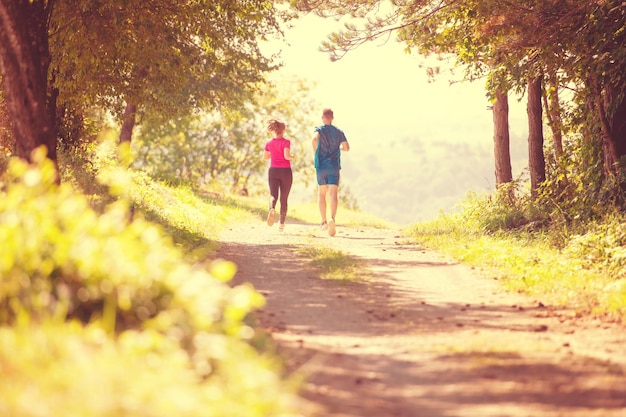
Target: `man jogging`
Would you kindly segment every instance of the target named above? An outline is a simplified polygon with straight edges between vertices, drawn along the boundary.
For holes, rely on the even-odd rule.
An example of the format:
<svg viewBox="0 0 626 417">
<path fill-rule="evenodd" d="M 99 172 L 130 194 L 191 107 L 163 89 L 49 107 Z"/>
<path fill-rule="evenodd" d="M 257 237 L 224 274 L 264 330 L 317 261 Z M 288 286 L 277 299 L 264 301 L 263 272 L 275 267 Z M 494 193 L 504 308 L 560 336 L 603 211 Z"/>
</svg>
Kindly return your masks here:
<svg viewBox="0 0 626 417">
<path fill-rule="evenodd" d="M 341 165 L 340 160 L 341 151 L 349 151 L 350 147 L 348 142 L 343 132 L 339 129 L 332 125 L 334 115 L 332 109 L 324 109 L 322 117 L 323 125 L 315 128 L 315 137 L 313 138 L 312 145 L 315 154 L 314 161 L 318 185 L 318 203 L 322 222 L 321 227 L 322 230 L 328 230 L 329 236 L 334 236 L 336 232 L 336 226 L 335 221 L 338 205 L 338 189 Z M 327 196 L 328 196 L 330 207 L 330 219 L 327 221 Z"/>
</svg>

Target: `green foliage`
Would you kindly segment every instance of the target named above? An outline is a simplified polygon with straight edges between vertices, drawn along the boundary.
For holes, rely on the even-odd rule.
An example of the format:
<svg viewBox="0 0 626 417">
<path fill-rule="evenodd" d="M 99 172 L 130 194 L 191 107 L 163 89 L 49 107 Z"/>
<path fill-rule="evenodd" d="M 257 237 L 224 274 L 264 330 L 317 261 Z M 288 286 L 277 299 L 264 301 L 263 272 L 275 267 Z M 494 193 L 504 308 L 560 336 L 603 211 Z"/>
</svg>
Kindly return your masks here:
<svg viewBox="0 0 626 417">
<path fill-rule="evenodd" d="M 587 224 L 585 230 L 581 230 L 581 233 L 573 234 L 567 246 L 564 251 L 572 256 L 584 260 L 586 264 L 600 266 L 608 271 L 612 277 L 623 279 L 626 278 L 626 228 L 623 215 L 607 217 L 600 222 L 595 222 Z"/>
<path fill-rule="evenodd" d="M 266 176 L 267 162 L 262 158 L 264 145 L 272 137 L 267 131 L 267 120 L 276 119 L 286 122 L 287 131 L 285 136 L 291 140 L 292 147 L 294 175 L 306 186 L 312 180 L 312 155 L 309 159 L 312 132 L 313 109 L 318 108 L 309 97 L 309 87 L 300 79 L 282 79 L 266 86 L 264 90 L 236 110 L 224 110 L 220 112 L 201 112 L 165 123 L 146 124 L 132 147 L 135 158 L 134 166 L 148 173 L 153 177 L 162 179 L 172 183 L 187 184 L 197 189 L 221 187 L 229 192 L 236 192 L 245 188 L 255 194 L 266 193 Z"/>
<path fill-rule="evenodd" d="M 132 416 L 210 415 L 219 416 L 296 416 L 293 390 L 289 382 L 282 379 L 276 362 L 271 356 L 258 353 L 249 343 L 256 333 L 244 321 L 251 310 L 263 305 L 263 297 L 248 285 L 232 286 L 227 284 L 235 272 L 235 265 L 224 261 L 205 265 L 186 261 L 184 255 L 160 227 L 147 221 L 137 212 L 132 217 L 122 190 L 135 197 L 140 184 L 135 186 L 114 167 L 98 167 L 100 174 L 120 197 L 99 214 L 90 208 L 88 198 L 73 190 L 70 182 L 56 186 L 54 165 L 44 158 L 45 150 L 39 149 L 33 159 L 38 164 L 31 166 L 20 160 L 11 160 L 0 195 L 0 237 L 4 245 L 0 258 L 0 371 L 9 377 L 0 381 L 0 414 L 19 417 L 33 415 Z M 181 208 L 181 212 L 191 214 L 194 202 Z M 183 192 L 170 198 L 169 205 L 175 205 Z M 189 224 L 180 220 L 179 228 L 190 228 Z"/>
<path fill-rule="evenodd" d="M 59 103 L 69 103 L 83 109 L 93 104 L 111 111 L 120 118 L 126 102 L 140 105 L 140 114 L 147 118 L 167 120 L 189 112 L 196 107 L 214 108 L 228 104 L 237 105 L 253 91 L 266 74 L 276 67 L 272 58 L 264 57 L 259 48 L 259 42 L 267 37 L 280 35 L 280 24 L 290 16 L 275 9 L 273 3 L 265 1 L 217 2 L 182 2 L 165 0 L 151 1 L 149 9 L 142 0 L 117 0 L 58 2 L 52 10 L 49 39 L 55 87 L 59 88 Z"/>
<path fill-rule="evenodd" d="M 5 377 L 0 380 L 0 414 L 15 417 L 74 415 L 86 417 L 169 417 L 173 416 L 210 417 L 244 416 L 249 417 L 296 417 L 302 415 L 295 409 L 293 390 L 278 379 L 277 365 L 269 356 L 260 356 L 248 345 L 223 335 L 203 333 L 194 340 L 194 353 L 190 354 L 164 335 L 151 331 L 125 332 L 116 339 L 109 338 L 95 325 L 83 327 L 73 323 L 62 325 L 45 323 L 41 326 L 19 326 L 15 328 L 0 327 L 0 370 Z"/>
<path fill-rule="evenodd" d="M 84 153 L 89 153 L 89 149 L 93 143 L 97 142 L 98 132 L 109 127 L 113 124 L 104 109 L 92 108 L 88 110 L 77 106 L 73 106 L 66 102 L 59 106 L 57 110 L 57 135 L 59 139 L 57 150 L 64 152 L 78 158 L 84 157 Z"/>
<path fill-rule="evenodd" d="M 529 222 L 527 214 L 525 211 L 524 203 L 525 199 L 519 196 L 519 189 L 522 183 L 518 180 L 507 184 L 503 184 L 499 189 L 491 194 L 487 194 L 481 196 L 471 191 L 466 198 L 460 205 L 462 212 L 463 221 L 479 229 L 486 233 L 493 233 L 501 230 L 505 230 L 517 228 Z"/>
<path fill-rule="evenodd" d="M 60 154 L 67 162 L 61 171 L 64 175 L 64 182 L 68 182 L 89 196 L 91 206 L 98 209 L 105 202 L 110 203 L 121 198 L 125 199 L 135 215 L 139 214 L 163 227 L 176 244 L 181 246 L 186 255 L 199 256 L 214 249 L 217 236 L 220 230 L 231 222 L 239 222 L 250 221 L 253 216 L 266 210 L 249 203 L 255 201 L 234 195 L 211 192 L 203 192 L 199 194 L 189 186 L 173 184 L 166 181 L 158 181 L 143 172 L 121 167 L 116 161 L 121 154 L 122 161 L 130 159 L 127 145 L 118 149 L 114 132 L 103 132 L 98 146 L 90 146 L 88 152 L 81 156 Z"/>
<path fill-rule="evenodd" d="M 228 308 L 228 292 L 218 280 L 208 279 L 201 271 L 180 263 L 181 253 L 158 227 L 137 216 L 131 220 L 126 202 L 122 199 L 108 206 L 101 216 L 90 209 L 86 199 L 66 185 L 54 186 L 54 170 L 51 164 L 43 160 L 41 169 L 32 168 L 15 159 L 10 165 L 6 177 L 8 187 L 0 205 L 2 220 L 0 233 L 5 243 L 0 268 L 4 283 L 1 298 L 5 301 L 1 321 L 11 323 L 25 310 L 34 318 L 43 318 L 64 313 L 88 322 L 97 319 L 105 320 L 102 325 L 109 329 L 135 327 L 148 322 L 155 325 L 160 324 L 161 309 L 180 310 L 169 319 L 180 320 L 181 336 L 199 330 L 214 330 L 215 325 L 231 332 L 229 321 L 217 323 L 226 319 L 219 307 Z M 186 288 L 193 289 L 192 294 L 201 288 L 207 291 L 202 300 L 179 291 Z M 251 305 L 258 304 L 257 295 L 249 294 Z M 201 325 L 195 330 L 195 323 Z"/>
<path fill-rule="evenodd" d="M 63 146 L 59 149 L 58 156 L 58 166 L 61 182 L 71 185 L 73 189 L 78 191 L 86 197 L 89 202 L 90 207 L 99 213 L 103 212 L 107 205 L 116 200 L 116 196 L 110 194 L 107 185 L 97 179 L 98 171 L 94 165 L 93 160 L 93 156 L 98 150 L 98 145 L 94 142 L 90 143 L 86 143 L 76 148 Z"/>
<path fill-rule="evenodd" d="M 215 187 L 216 182 L 229 191 L 246 188 L 260 178 L 265 164 L 262 158 L 263 145 L 259 133 L 263 131 L 257 122 L 256 126 L 241 115 L 221 117 L 215 114 L 204 114 L 179 120 L 140 135 L 134 146 L 137 157 L 135 166 L 147 172 L 152 176 L 164 179 L 174 183 L 187 184 L 197 189 L 202 188 Z"/>
</svg>

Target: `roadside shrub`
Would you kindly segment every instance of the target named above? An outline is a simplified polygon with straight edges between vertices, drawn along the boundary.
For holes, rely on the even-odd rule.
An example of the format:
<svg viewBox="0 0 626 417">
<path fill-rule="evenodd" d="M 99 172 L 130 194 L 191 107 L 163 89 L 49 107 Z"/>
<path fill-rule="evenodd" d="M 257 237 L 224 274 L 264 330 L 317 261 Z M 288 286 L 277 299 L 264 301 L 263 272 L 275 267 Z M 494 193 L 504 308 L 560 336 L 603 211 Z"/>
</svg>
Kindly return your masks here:
<svg viewBox="0 0 626 417">
<path fill-rule="evenodd" d="M 607 218 L 600 222 L 589 223 L 586 230 L 583 234 L 573 235 L 568 245 L 565 249 L 566 253 L 584 260 L 587 264 L 606 267 L 616 278 L 622 278 L 626 277 L 626 226 L 624 222 L 623 216 Z"/>
<path fill-rule="evenodd" d="M 565 253 L 583 260 L 588 267 L 601 268 L 606 271 L 608 284 L 603 287 L 599 297 L 606 306 L 609 311 L 624 311 L 626 304 L 626 227 L 623 216 L 613 216 L 604 219 L 600 222 L 590 223 L 585 233 L 572 236 L 568 245 L 565 249 Z"/>
<path fill-rule="evenodd" d="M 181 262 L 182 255 L 160 228 L 138 217 L 131 220 L 127 204 L 122 200 L 109 205 L 102 215 L 97 215 L 89 206 L 85 198 L 65 185 L 55 186 L 52 163 L 42 159 L 40 167 L 32 167 L 19 160 L 12 160 L 7 175 L 7 190 L 0 200 L 0 238 L 3 242 L 3 250 L 0 256 L 0 272 L 2 276 L 0 321 L 11 324 L 23 309 L 32 319 L 61 314 L 86 322 L 100 318 L 109 330 L 117 330 L 149 324 L 153 326 L 163 321 L 162 315 L 167 314 L 170 325 L 177 325 L 187 333 L 193 330 L 211 330 L 216 326 L 232 332 L 229 326 L 238 327 L 238 321 L 251 307 L 260 305 L 261 297 L 252 290 L 232 289 L 223 283 L 231 276 L 222 277 L 220 281 L 203 270 Z M 237 293 L 246 299 L 245 303 L 233 304 L 230 295 Z M 231 312 L 232 318 L 223 314 L 234 309 L 240 304 L 240 312 Z"/>
<path fill-rule="evenodd" d="M 243 321 L 251 310 L 263 304 L 263 297 L 248 285 L 231 287 L 227 284 L 235 272 L 235 265 L 218 261 L 209 272 L 204 266 L 187 263 L 179 249 L 160 228 L 138 216 L 132 217 L 123 199 L 108 205 L 100 215 L 92 209 L 84 195 L 74 192 L 69 184 L 55 185 L 53 164 L 38 149 L 33 166 L 17 159 L 11 160 L 0 189 L 0 300 L 0 369 L 3 376 L 0 386 L 0 414 L 14 417 L 71 415 L 92 416 L 291 416 L 292 389 L 279 375 L 279 370 L 272 358 L 256 351 L 248 344 L 256 332 Z"/>
<path fill-rule="evenodd" d="M 46 417 L 69 416 L 94 417 L 235 417 L 299 417 L 292 392 L 287 385 L 279 380 L 276 365 L 268 356 L 260 356 L 250 347 L 224 335 L 204 334 L 199 337 L 196 348 L 201 354 L 190 355 L 177 344 L 159 333 L 150 331 L 122 333 L 118 339 L 109 338 L 98 326 L 90 325 L 83 327 L 74 322 L 62 325 L 55 323 L 44 323 L 40 326 L 18 326 L 14 328 L 0 328 L 0 397 L 0 415 L 15 417 Z M 210 377 L 199 377 L 197 371 L 199 355 L 221 365 L 216 369 L 212 369 Z"/>
<path fill-rule="evenodd" d="M 530 221 L 526 209 L 524 197 L 518 197 L 520 184 L 516 181 L 509 184 L 505 184 L 491 194 L 483 195 L 479 195 L 473 192 L 469 193 L 460 205 L 461 207 L 461 215 L 468 226 L 473 227 L 484 232 L 489 233 L 517 228 L 526 224 Z"/>
</svg>

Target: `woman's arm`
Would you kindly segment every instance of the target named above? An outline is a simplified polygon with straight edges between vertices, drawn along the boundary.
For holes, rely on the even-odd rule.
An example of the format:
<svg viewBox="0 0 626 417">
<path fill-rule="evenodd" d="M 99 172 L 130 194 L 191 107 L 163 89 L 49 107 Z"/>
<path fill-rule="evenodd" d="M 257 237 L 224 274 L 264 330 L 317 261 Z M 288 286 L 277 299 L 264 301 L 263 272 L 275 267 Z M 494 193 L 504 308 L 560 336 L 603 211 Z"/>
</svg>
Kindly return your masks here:
<svg viewBox="0 0 626 417">
<path fill-rule="evenodd" d="M 293 159 L 293 157 L 290 151 L 290 148 L 284 148 L 284 158 L 289 161 Z"/>
<path fill-rule="evenodd" d="M 271 158 L 271 153 L 268 151 L 264 151 L 264 155 L 263 156 L 265 160 L 267 160 Z"/>
</svg>

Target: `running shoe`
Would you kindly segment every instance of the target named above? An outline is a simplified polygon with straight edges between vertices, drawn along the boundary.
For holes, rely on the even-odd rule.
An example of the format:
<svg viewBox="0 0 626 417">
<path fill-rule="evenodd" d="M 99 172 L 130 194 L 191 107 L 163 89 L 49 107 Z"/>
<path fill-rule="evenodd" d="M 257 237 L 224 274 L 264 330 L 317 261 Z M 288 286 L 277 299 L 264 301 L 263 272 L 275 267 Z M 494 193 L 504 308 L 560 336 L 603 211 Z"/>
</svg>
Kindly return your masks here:
<svg viewBox="0 0 626 417">
<path fill-rule="evenodd" d="M 284 223 L 280 223 L 279 226 L 279 231 L 282 231 L 280 232 L 284 231 L 285 224 Z"/>
<path fill-rule="evenodd" d="M 275 220 L 275 209 L 273 208 L 272 207 L 269 211 L 267 218 L 267 222 L 268 226 L 272 226 L 274 224 Z"/>
<path fill-rule="evenodd" d="M 335 235 L 336 233 L 336 227 L 334 219 L 330 219 L 328 223 L 328 232 L 331 237 Z"/>
<path fill-rule="evenodd" d="M 325 221 L 321 223 L 320 228 L 321 231 L 325 231 L 328 230 L 328 225 L 326 221 Z"/>
</svg>

